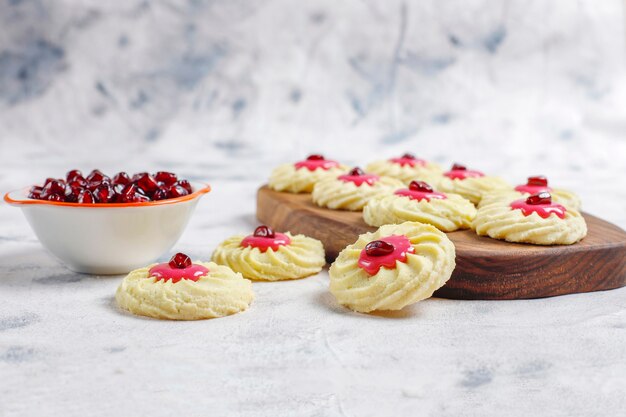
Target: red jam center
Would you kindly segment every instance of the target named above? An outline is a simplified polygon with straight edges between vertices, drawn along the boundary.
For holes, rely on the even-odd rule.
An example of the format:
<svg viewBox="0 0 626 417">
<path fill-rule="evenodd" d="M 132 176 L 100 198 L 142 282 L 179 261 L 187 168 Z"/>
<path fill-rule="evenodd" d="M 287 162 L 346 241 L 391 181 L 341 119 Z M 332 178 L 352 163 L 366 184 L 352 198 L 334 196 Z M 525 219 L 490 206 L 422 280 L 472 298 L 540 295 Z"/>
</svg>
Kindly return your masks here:
<svg viewBox="0 0 626 417">
<path fill-rule="evenodd" d="M 548 186 L 548 179 L 544 176 L 535 176 L 529 177 L 526 184 L 516 186 L 515 189 L 516 191 L 524 193 L 535 194 L 547 191 L 547 192 L 551 192 L 552 188 Z"/>
<path fill-rule="evenodd" d="M 367 174 L 357 166 L 350 171 L 346 174 L 339 176 L 338 179 L 345 182 L 352 182 L 358 187 L 365 183 L 371 186 L 381 178 L 376 175 L 371 174 Z"/>
<path fill-rule="evenodd" d="M 446 195 L 442 193 L 433 191 L 434 192 L 415 191 L 408 189 L 400 189 L 396 191 L 395 190 L 395 194 L 400 196 L 407 197 L 411 199 L 420 201 L 424 199 L 429 202 L 432 199 L 447 199 Z"/>
<path fill-rule="evenodd" d="M 335 161 L 331 160 L 327 160 L 321 155 L 311 155 L 305 160 L 299 161 L 294 164 L 296 169 L 306 168 L 311 171 L 315 171 L 316 169 L 320 169 L 327 170 L 331 168 L 339 167 L 339 163 Z"/>
<path fill-rule="evenodd" d="M 397 261 L 405 263 L 407 259 L 407 255 L 416 251 L 406 236 L 398 235 L 391 235 L 393 236 L 384 237 L 377 241 L 370 242 L 361 252 L 358 262 L 358 265 L 370 275 L 374 275 L 378 273 L 381 267 L 394 269 Z"/>
<path fill-rule="evenodd" d="M 552 214 L 553 214 L 562 219 L 565 217 L 566 208 L 559 204 L 552 203 L 551 196 L 548 192 L 543 192 L 531 195 L 527 198 L 514 201 L 509 205 L 513 209 L 519 209 L 526 216 L 536 213 L 542 218 L 547 218 Z"/>
<path fill-rule="evenodd" d="M 270 248 L 276 252 L 280 246 L 290 245 L 291 241 L 290 238 L 284 234 L 280 233 L 273 233 L 272 237 L 250 235 L 244 238 L 241 243 L 241 247 L 249 247 L 258 248 L 262 252 L 266 252 Z"/>
<path fill-rule="evenodd" d="M 156 277 L 156 281 L 161 280 L 167 281 L 172 279 L 172 283 L 176 283 L 184 279 L 194 281 L 198 281 L 199 278 L 209 273 L 208 269 L 202 265 L 194 264 L 184 268 L 174 268 L 168 263 L 162 263 L 154 266 L 149 270 L 149 277 Z"/>
<path fill-rule="evenodd" d="M 400 165 L 404 167 L 405 166 L 415 167 L 416 166 L 426 166 L 426 161 L 415 157 L 414 155 L 407 153 L 398 158 L 391 158 L 389 161 Z"/>
<path fill-rule="evenodd" d="M 476 178 L 485 176 L 482 172 L 476 170 L 458 169 L 453 169 L 443 174 L 450 179 L 456 179 L 463 180 L 469 178 Z"/>
</svg>

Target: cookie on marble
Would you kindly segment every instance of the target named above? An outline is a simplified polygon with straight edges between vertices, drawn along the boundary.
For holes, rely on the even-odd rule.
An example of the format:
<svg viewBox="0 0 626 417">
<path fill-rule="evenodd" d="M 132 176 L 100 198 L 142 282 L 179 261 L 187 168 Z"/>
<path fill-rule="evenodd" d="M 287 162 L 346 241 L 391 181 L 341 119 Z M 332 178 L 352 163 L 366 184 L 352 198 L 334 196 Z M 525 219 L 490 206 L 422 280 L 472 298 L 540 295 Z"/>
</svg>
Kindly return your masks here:
<svg viewBox="0 0 626 417">
<path fill-rule="evenodd" d="M 438 184 L 443 172 L 440 166 L 434 163 L 418 158 L 411 154 L 407 153 L 399 157 L 376 161 L 371 163 L 366 166 L 366 171 L 377 175 L 395 178 L 407 185 L 412 181 L 416 180 L 426 182 L 434 186 Z"/>
<path fill-rule="evenodd" d="M 131 271 L 123 280 L 117 290 L 115 298 L 119 307 L 134 314 L 161 319 L 180 320 L 194 320 L 224 317 L 247 310 L 254 298 L 251 282 L 229 268 L 212 262 L 192 262 L 186 254 L 178 253 L 172 257 L 169 263 L 158 264 Z"/>
<path fill-rule="evenodd" d="M 357 312 L 369 312 L 377 310 L 397 310 L 432 296 L 433 292 L 444 285 L 450 277 L 455 267 L 455 247 L 445 234 L 433 226 L 415 222 L 406 222 L 398 225 L 384 225 L 374 232 L 361 235 L 355 243 L 348 246 L 342 251 L 330 268 L 330 291 L 339 303 Z"/>
<path fill-rule="evenodd" d="M 212 257 L 213 261 L 221 265 L 225 265 L 242 274 L 245 278 L 262 281 L 273 281 L 297 279 L 306 277 L 320 272 L 326 262 L 324 248 L 320 241 L 303 235 L 292 235 L 288 232 L 284 234 L 275 232 L 267 226 L 258 226 L 252 235 L 246 236 L 240 235 L 231 237 L 220 244 L 215 250 Z"/>
<path fill-rule="evenodd" d="M 430 185 L 422 181 L 412 181 L 408 188 L 399 189 L 392 194 L 376 197 L 370 200 L 363 210 L 363 218 L 368 225 L 379 227 L 386 224 L 397 224 L 409 221 L 431 224 L 441 231 L 450 232 L 460 229 L 466 229 L 471 228 L 472 221 L 476 214 L 476 209 L 471 202 L 456 194 L 446 194 L 434 191 Z"/>
<path fill-rule="evenodd" d="M 499 177 L 487 176 L 479 171 L 467 169 L 465 166 L 455 163 L 450 171 L 445 172 L 441 180 L 438 185 L 438 190 L 447 193 L 453 193 L 458 194 L 471 201 L 475 205 L 479 204 L 484 194 L 498 190 L 510 189 L 510 185 L 505 181 Z"/>
<path fill-rule="evenodd" d="M 321 155 L 310 155 L 306 160 L 281 165 L 273 170 L 269 179 L 268 187 L 277 191 L 293 193 L 311 193 L 315 184 L 323 179 L 334 178 L 346 172 L 349 169 L 335 161 L 326 159 Z"/>
<path fill-rule="evenodd" d="M 587 228 L 585 220 L 577 210 L 552 202 L 550 193 L 544 191 L 526 198 L 511 200 L 498 200 L 479 208 L 473 223 L 473 227 L 478 235 L 485 235 L 492 238 L 512 242 L 527 243 L 539 245 L 568 245 L 576 243 L 585 237 L 587 233 Z"/>
<path fill-rule="evenodd" d="M 481 200 L 479 206 L 487 205 L 499 200 L 509 200 L 518 199 L 542 192 L 546 191 L 550 193 L 554 202 L 576 210 L 580 211 L 582 203 L 579 197 L 574 193 L 568 190 L 552 188 L 548 184 L 548 179 L 544 176 L 533 176 L 528 178 L 527 183 L 518 185 L 513 189 L 505 189 L 493 191 L 485 194 Z"/>
<path fill-rule="evenodd" d="M 403 182 L 393 178 L 364 173 L 360 168 L 353 168 L 349 173 L 321 181 L 315 185 L 312 195 L 313 202 L 319 206 L 338 210 L 361 211 L 371 198 L 391 193 L 395 190 L 404 186 Z"/>
</svg>

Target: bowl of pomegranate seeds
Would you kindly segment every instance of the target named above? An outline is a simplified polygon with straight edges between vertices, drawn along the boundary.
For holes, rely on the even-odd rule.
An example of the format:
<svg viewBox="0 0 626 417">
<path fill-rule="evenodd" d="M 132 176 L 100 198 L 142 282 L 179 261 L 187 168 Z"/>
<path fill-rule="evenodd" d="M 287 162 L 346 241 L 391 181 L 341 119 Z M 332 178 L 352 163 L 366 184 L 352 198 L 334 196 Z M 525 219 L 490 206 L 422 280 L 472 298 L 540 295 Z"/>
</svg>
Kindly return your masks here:
<svg viewBox="0 0 626 417">
<path fill-rule="evenodd" d="M 111 177 L 95 169 L 85 177 L 79 170 L 72 170 L 63 178 L 48 178 L 43 183 L 8 193 L 3 197 L 5 201 L 22 209 L 29 223 L 44 247 L 74 271 L 93 274 L 123 274 L 152 262 L 172 248 L 184 230 L 200 198 L 210 191 L 210 186 L 203 183 L 196 183 L 180 178 L 174 173 L 162 171 L 152 174 L 145 172 L 130 175 L 122 171 Z"/>
</svg>

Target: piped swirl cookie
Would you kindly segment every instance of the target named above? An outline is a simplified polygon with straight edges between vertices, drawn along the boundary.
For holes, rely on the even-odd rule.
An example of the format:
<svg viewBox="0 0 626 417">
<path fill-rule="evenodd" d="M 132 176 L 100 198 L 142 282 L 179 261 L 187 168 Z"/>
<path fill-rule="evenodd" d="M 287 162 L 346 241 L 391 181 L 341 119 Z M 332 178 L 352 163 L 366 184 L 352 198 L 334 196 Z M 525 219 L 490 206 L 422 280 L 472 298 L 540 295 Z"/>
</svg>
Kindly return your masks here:
<svg viewBox="0 0 626 417">
<path fill-rule="evenodd" d="M 582 205 L 579 197 L 574 193 L 570 191 L 562 189 L 557 189 L 553 188 L 548 185 L 548 180 L 544 175 L 528 177 L 527 183 L 518 185 L 514 189 L 504 190 L 498 190 L 491 192 L 485 194 L 481 200 L 479 207 L 500 200 L 509 200 L 518 199 L 542 192 L 546 191 L 550 193 L 554 202 L 579 211 Z"/>
<path fill-rule="evenodd" d="M 412 181 L 408 188 L 399 189 L 392 194 L 376 197 L 370 200 L 363 210 L 363 218 L 368 225 L 380 227 L 385 224 L 396 224 L 411 221 L 430 224 L 445 232 L 450 232 L 460 229 L 469 229 L 476 214 L 476 209 L 472 203 L 456 194 L 446 194 L 434 191 L 430 185 L 422 181 Z"/>
<path fill-rule="evenodd" d="M 228 266 L 248 279 L 266 281 L 277 281 L 303 278 L 318 273 L 325 264 L 325 253 L 322 243 L 315 239 L 301 235 L 292 235 L 288 232 L 284 234 L 275 232 L 267 226 L 260 226 L 255 229 L 253 235 L 247 236 L 240 235 L 231 237 L 220 244 L 215 250 L 212 257 L 213 261 L 219 264 Z"/>
<path fill-rule="evenodd" d="M 501 189 L 509 189 L 510 187 L 508 183 L 499 177 L 485 176 L 482 172 L 474 170 L 468 170 L 465 166 L 455 163 L 450 171 L 445 172 L 438 186 L 438 190 L 448 193 L 453 193 L 458 194 L 475 204 L 479 203 L 483 195 L 489 192 Z"/>
<path fill-rule="evenodd" d="M 473 223 L 473 227 L 478 235 L 486 235 L 492 238 L 513 242 L 528 243 L 540 245 L 569 245 L 577 242 L 586 236 L 587 232 L 586 222 L 578 211 L 552 202 L 550 193 L 542 192 L 522 199 L 512 200 L 499 200 L 479 208 Z"/>
<path fill-rule="evenodd" d="M 341 252 L 330 268 L 330 291 L 339 303 L 357 312 L 369 312 L 377 310 L 397 310 L 431 296 L 433 292 L 444 285 L 450 277 L 455 267 L 455 249 L 453 244 L 444 233 L 430 225 L 414 222 L 407 222 L 397 225 L 384 225 L 374 232 L 361 235 L 355 243 L 348 246 Z"/>
<path fill-rule="evenodd" d="M 328 179 L 321 181 L 315 185 L 312 195 L 313 202 L 319 206 L 334 209 L 356 211 L 361 211 L 369 200 L 377 196 L 388 194 L 399 188 L 405 186 L 401 181 L 393 178 L 380 176 L 363 172 L 360 168 L 356 167 L 351 170 L 348 174 L 341 175 L 335 178 Z"/>
<path fill-rule="evenodd" d="M 406 153 L 400 157 L 377 161 L 373 162 L 366 166 L 366 171 L 382 176 L 386 176 L 398 179 L 407 185 L 414 180 L 420 180 L 436 186 L 441 178 L 443 172 L 440 166 L 434 163 L 416 157 L 410 153 Z"/>
<path fill-rule="evenodd" d="M 182 320 L 193 320 L 223 317 L 244 311 L 248 308 L 254 298 L 251 282 L 229 268 L 214 263 L 192 262 L 187 255 L 178 252 L 168 263 L 158 264 L 132 271 L 124 279 L 117 290 L 115 298 L 119 307 L 134 314 L 161 319 Z"/>
<path fill-rule="evenodd" d="M 269 187 L 277 191 L 281 191 L 293 193 L 308 193 L 312 192 L 314 185 L 321 180 L 329 178 L 335 178 L 349 169 L 335 161 L 326 159 L 321 155 L 310 155 L 306 160 L 281 165 L 273 170 L 269 179 Z"/>
</svg>

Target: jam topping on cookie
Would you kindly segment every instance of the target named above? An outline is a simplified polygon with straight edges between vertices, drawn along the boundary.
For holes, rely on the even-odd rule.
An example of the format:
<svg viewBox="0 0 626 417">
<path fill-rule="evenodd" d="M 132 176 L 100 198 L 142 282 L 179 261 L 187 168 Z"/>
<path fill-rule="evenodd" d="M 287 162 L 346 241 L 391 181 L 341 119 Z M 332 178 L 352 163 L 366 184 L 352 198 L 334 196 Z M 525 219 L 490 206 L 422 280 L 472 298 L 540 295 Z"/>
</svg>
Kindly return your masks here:
<svg viewBox="0 0 626 417">
<path fill-rule="evenodd" d="M 370 186 L 371 186 L 381 178 L 377 175 L 371 174 L 366 174 L 360 167 L 355 167 L 346 174 L 339 176 L 338 179 L 345 182 L 350 182 L 354 183 L 358 187 L 365 183 Z"/>
<path fill-rule="evenodd" d="M 444 173 L 445 176 L 451 179 L 455 179 L 462 180 L 469 178 L 477 178 L 485 176 L 482 172 L 475 170 L 469 170 L 466 166 L 456 163 L 454 163 L 450 171 Z"/>
<path fill-rule="evenodd" d="M 306 168 L 311 171 L 318 169 L 328 170 L 332 168 L 339 167 L 340 165 L 337 161 L 329 160 L 325 159 L 323 155 L 317 154 L 309 155 L 306 160 L 300 161 L 294 164 L 296 169 Z"/>
<path fill-rule="evenodd" d="M 361 252 L 358 261 L 358 265 L 370 275 L 374 275 L 378 273 L 381 267 L 390 268 L 395 268 L 396 261 L 407 262 L 407 254 L 414 253 L 414 248 L 407 237 L 402 235 L 392 235 L 368 243 Z"/>
<path fill-rule="evenodd" d="M 446 195 L 442 193 L 434 191 L 430 185 L 423 181 L 412 181 L 407 189 L 399 189 L 393 194 L 397 195 L 407 197 L 413 200 L 421 201 L 422 200 L 430 201 L 432 199 L 447 199 Z"/>
<path fill-rule="evenodd" d="M 548 186 L 548 179 L 542 175 L 528 177 L 527 184 L 519 185 L 515 187 L 515 191 L 532 194 L 536 194 L 544 191 L 551 192 L 552 188 Z"/>
<path fill-rule="evenodd" d="M 393 158 L 389 159 L 390 162 L 398 164 L 404 167 L 405 166 L 415 167 L 416 166 L 426 166 L 426 161 L 415 157 L 415 156 L 409 153 L 405 153 L 405 154 L 398 158 Z"/>
<path fill-rule="evenodd" d="M 168 263 L 163 263 L 153 266 L 149 271 L 149 277 L 154 277 L 157 281 L 161 280 L 166 281 L 171 280 L 174 284 L 184 279 L 194 281 L 198 281 L 199 278 L 209 273 L 208 268 L 197 264 L 193 264 L 190 258 L 186 254 L 178 253 L 172 257 Z"/>
<path fill-rule="evenodd" d="M 553 214 L 562 219 L 565 217 L 566 208 L 559 204 L 552 203 L 551 193 L 544 191 L 532 195 L 527 198 L 514 201 L 509 205 L 513 209 L 519 209 L 526 216 L 536 213 L 543 218 L 547 218 L 552 214 Z"/>
<path fill-rule="evenodd" d="M 255 229 L 254 234 L 244 238 L 241 243 L 241 247 L 247 247 L 258 248 L 261 252 L 265 252 L 270 248 L 276 252 L 280 246 L 289 245 L 291 242 L 290 238 L 286 235 L 281 233 L 276 233 L 272 228 L 262 225 Z"/>
</svg>

